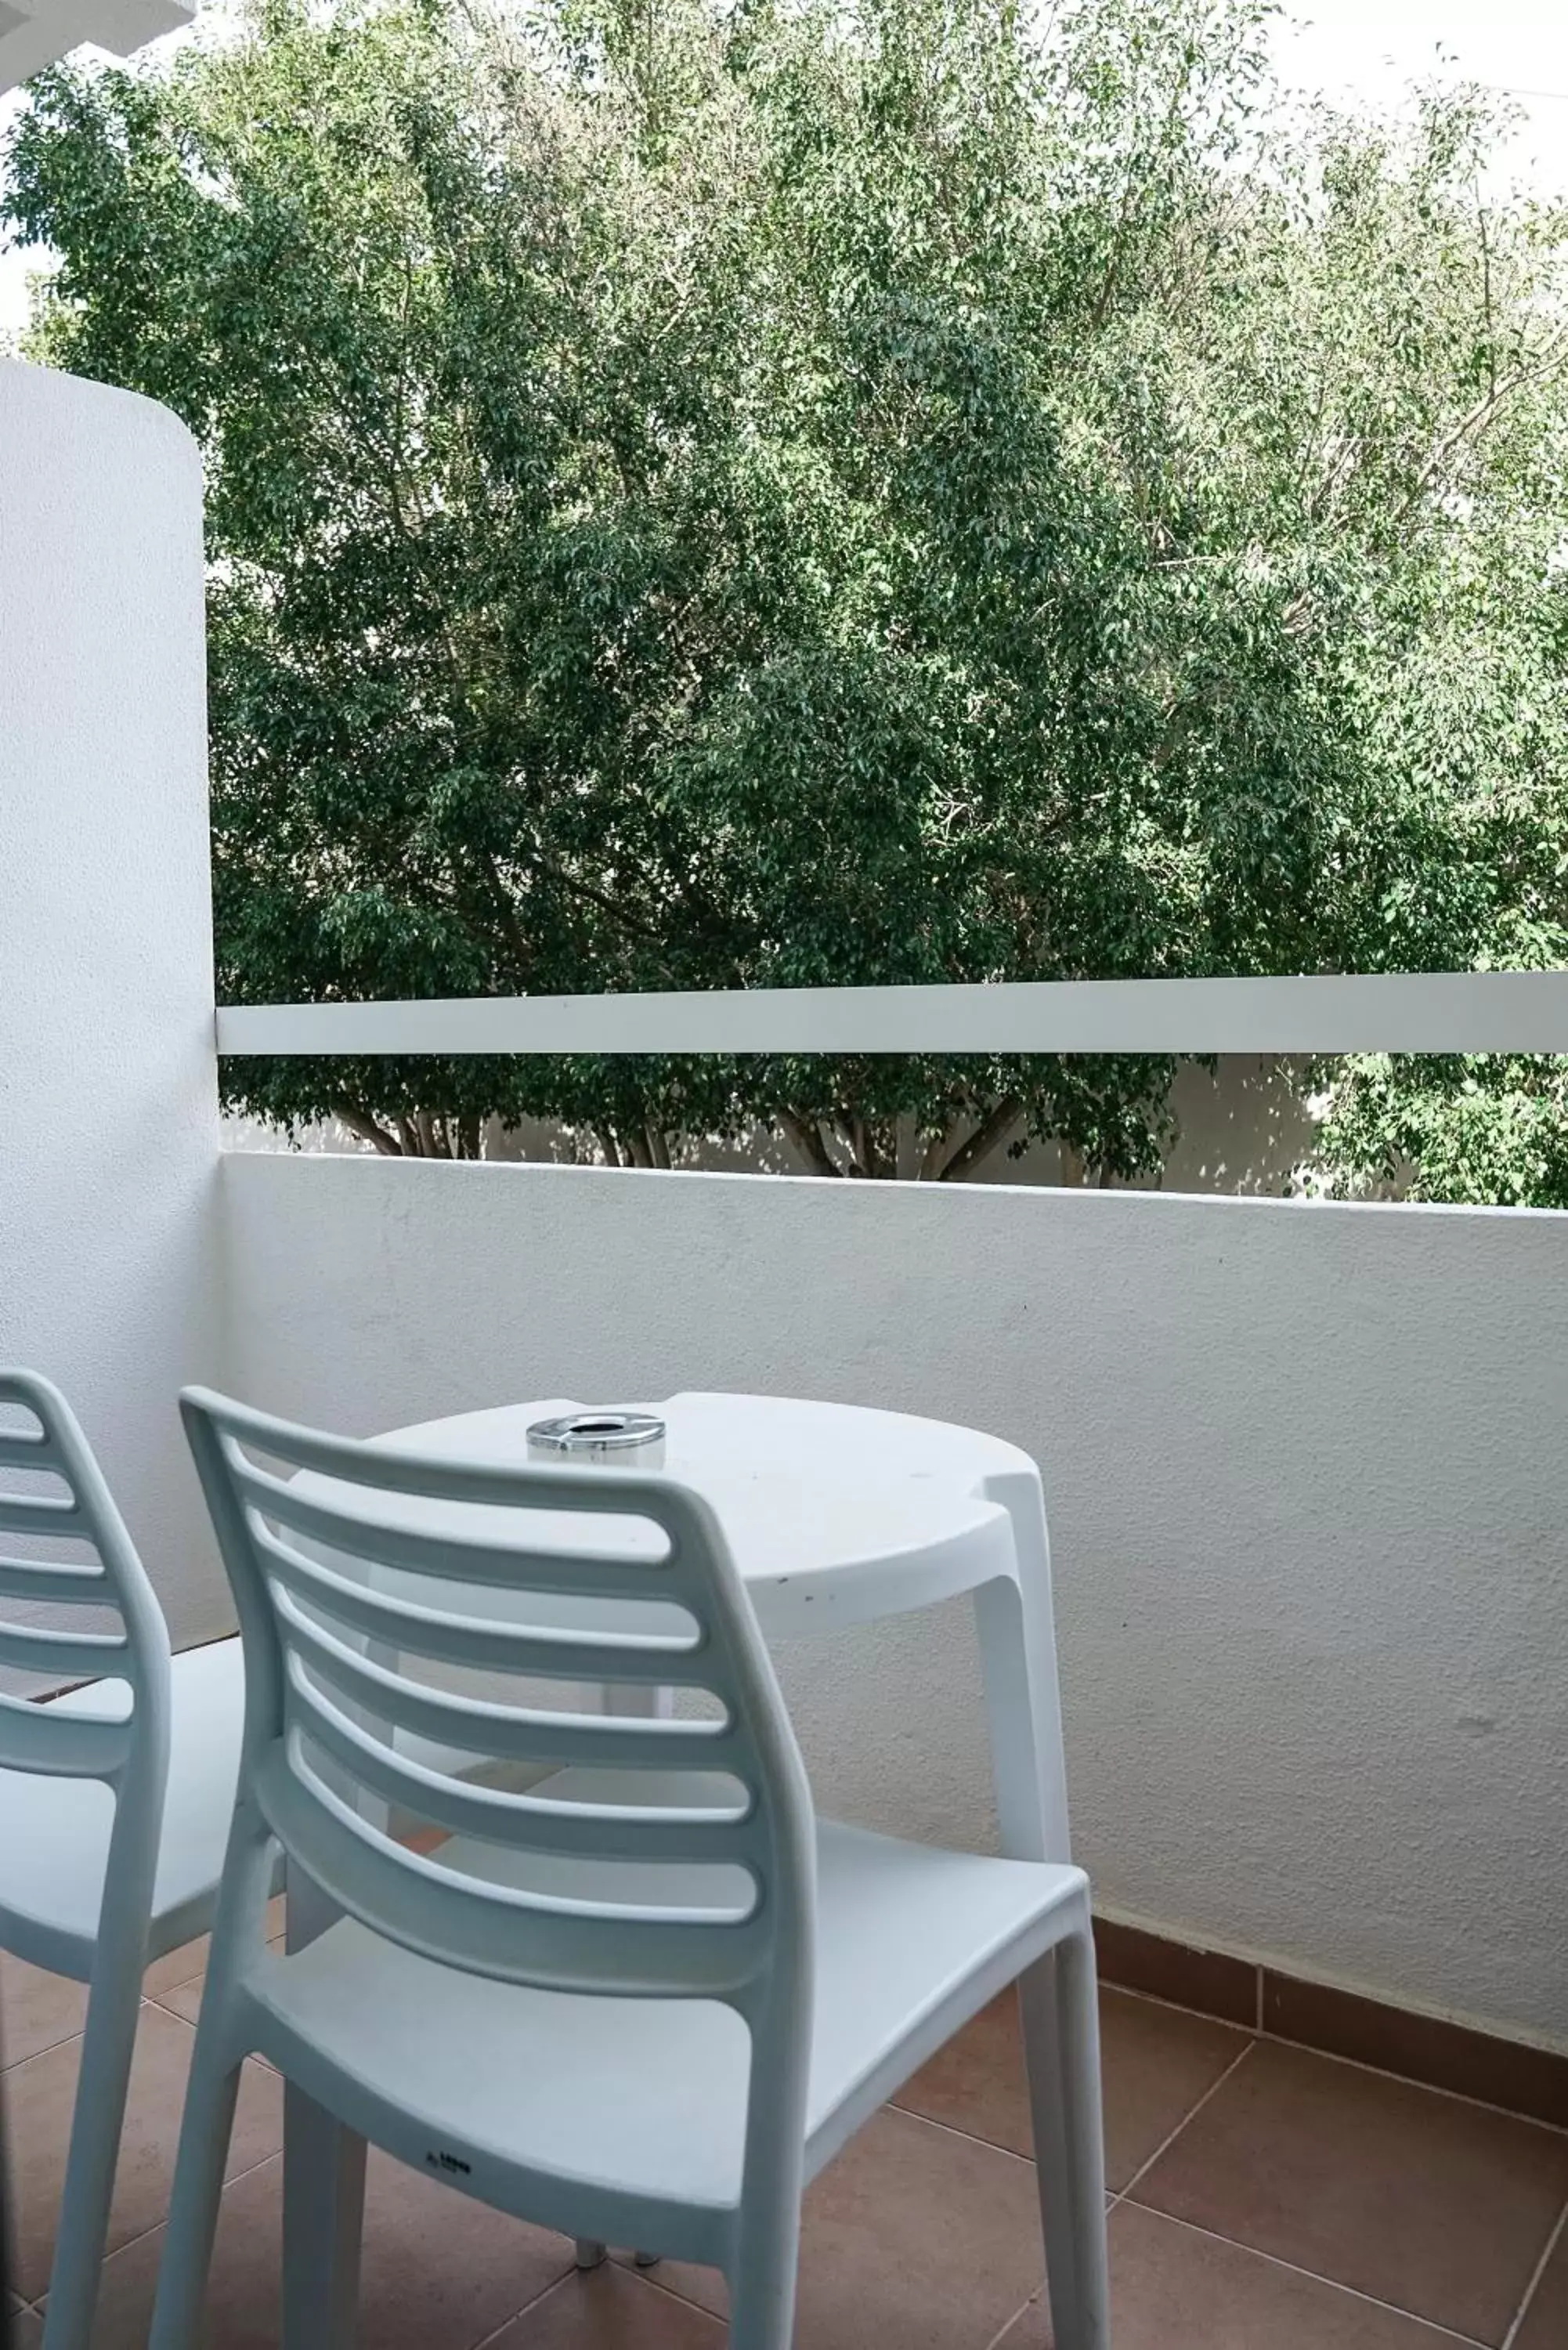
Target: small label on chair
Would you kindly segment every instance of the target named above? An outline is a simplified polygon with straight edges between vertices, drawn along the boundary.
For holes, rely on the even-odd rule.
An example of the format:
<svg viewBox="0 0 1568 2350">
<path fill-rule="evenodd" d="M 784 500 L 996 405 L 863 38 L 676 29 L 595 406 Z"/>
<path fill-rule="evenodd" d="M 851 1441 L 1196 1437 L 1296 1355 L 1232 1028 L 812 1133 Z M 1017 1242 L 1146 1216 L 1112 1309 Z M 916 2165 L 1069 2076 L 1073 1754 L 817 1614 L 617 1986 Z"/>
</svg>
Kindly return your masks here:
<svg viewBox="0 0 1568 2350">
<path fill-rule="evenodd" d="M 429 2150 L 426 2156 L 427 2164 L 442 2171 L 467 2176 L 471 2174 L 472 2167 L 469 2162 L 445 2151 Z"/>
</svg>

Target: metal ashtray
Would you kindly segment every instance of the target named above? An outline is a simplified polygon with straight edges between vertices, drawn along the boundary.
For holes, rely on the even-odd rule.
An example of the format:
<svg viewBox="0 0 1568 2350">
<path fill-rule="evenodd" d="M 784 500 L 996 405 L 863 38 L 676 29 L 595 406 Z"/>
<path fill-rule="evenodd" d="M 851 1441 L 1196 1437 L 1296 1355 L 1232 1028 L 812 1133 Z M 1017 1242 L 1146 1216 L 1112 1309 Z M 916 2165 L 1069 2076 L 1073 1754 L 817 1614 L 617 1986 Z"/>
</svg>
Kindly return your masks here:
<svg viewBox="0 0 1568 2350">
<path fill-rule="evenodd" d="M 658 1416 L 620 1408 L 594 1408 L 530 1424 L 526 1432 L 529 1457 L 563 1465 L 594 1465 L 640 1470 L 662 1466 L 665 1456 L 666 1422 Z"/>
</svg>

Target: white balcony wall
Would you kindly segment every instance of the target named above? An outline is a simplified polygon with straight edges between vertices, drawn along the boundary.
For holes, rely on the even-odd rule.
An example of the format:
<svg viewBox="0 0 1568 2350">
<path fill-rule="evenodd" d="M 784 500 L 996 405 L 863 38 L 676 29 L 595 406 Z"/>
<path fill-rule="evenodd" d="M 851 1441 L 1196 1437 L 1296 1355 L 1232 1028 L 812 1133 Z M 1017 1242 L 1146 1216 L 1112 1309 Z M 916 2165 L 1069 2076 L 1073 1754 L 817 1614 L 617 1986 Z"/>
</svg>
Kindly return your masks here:
<svg viewBox="0 0 1568 2350">
<path fill-rule="evenodd" d="M 545 1392 L 604 1402 L 725 1386 L 880 1404 L 975 1423 L 1026 1446 L 1043 1463 L 1054 1535 L 1075 1844 L 1112 1912 L 1526 2038 L 1563 2039 L 1568 1798 L 1568 1216 L 982 1188 L 947 1191 L 775 1179 L 234 1154 L 223 1165 L 234 1379 L 253 1400 L 357 1432 Z M 968 1618 L 958 1609 L 795 1650 L 784 1673 L 822 1802 L 923 1834 L 986 1835 L 986 1765 Z"/>
<path fill-rule="evenodd" d="M 215 1367 L 213 1258 L 218 1152 L 207 827 L 201 473 L 195 444 L 171 414 L 148 401 L 57 374 L 0 362 L 0 1360 L 44 1371 L 68 1393 L 102 1458 L 134 1535 L 186 1640 L 219 1628 L 227 1607 L 178 1430 L 174 1399 L 181 1381 Z"/>
</svg>

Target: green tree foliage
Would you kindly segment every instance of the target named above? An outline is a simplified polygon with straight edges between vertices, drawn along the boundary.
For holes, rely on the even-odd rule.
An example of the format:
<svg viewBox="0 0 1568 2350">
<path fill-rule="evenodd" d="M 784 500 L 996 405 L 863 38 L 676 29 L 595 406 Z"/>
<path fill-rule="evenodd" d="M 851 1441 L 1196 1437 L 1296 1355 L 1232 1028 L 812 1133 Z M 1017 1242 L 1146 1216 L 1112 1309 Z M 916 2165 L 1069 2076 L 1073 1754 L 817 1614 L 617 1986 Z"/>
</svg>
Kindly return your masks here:
<svg viewBox="0 0 1568 2350">
<path fill-rule="evenodd" d="M 253 0 L 238 30 L 151 68 L 44 77 L 14 138 L 4 203 L 16 231 L 63 255 L 37 308 L 36 356 L 163 399 L 191 423 L 207 459 L 219 983 L 230 1001 L 1561 962 L 1567 758 L 1561 553 L 1568 523 L 1560 222 L 1480 194 L 1493 126 L 1469 100 L 1429 100 L 1412 132 L 1281 108 L 1253 0 L 1071 0 L 1045 39 L 1000 0 L 539 1 L 487 17 L 456 0 Z M 996 1150 L 1058 1135 L 1090 1165 L 1128 1175 L 1158 1162 L 1171 1066 L 1140 1060 L 654 1061 L 231 1064 L 229 1098 L 288 1123 L 331 1110 L 385 1149 L 472 1153 L 489 1118 L 552 1118 L 598 1136 L 607 1156 L 659 1165 L 687 1138 L 774 1128 L 818 1170 L 965 1175 Z M 1329 1180 L 1345 1188 L 1412 1162 L 1442 1191 L 1490 1149 L 1531 1198 L 1563 1105 L 1549 1068 L 1355 1064 L 1330 1076 Z"/>
</svg>

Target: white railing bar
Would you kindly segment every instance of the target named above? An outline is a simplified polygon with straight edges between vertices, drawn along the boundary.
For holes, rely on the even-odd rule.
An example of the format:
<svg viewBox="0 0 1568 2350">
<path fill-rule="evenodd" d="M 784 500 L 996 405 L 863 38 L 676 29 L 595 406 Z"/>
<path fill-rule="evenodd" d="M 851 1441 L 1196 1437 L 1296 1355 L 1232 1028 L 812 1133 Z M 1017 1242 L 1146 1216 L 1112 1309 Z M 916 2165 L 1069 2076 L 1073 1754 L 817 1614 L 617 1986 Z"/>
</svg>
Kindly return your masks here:
<svg viewBox="0 0 1568 2350">
<path fill-rule="evenodd" d="M 217 1048 L 222 1055 L 726 1054 L 1025 1053 L 1336 1054 L 1352 1052 L 1568 1054 L 1568 972 L 1552 971 L 782 989 L 222 1007 L 217 1014 Z"/>
</svg>

